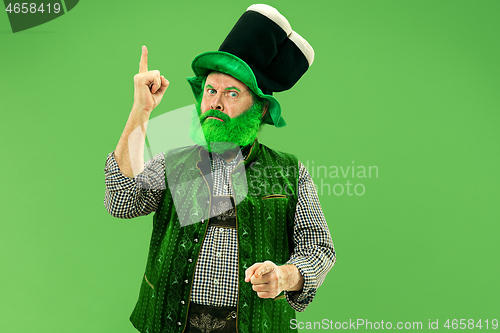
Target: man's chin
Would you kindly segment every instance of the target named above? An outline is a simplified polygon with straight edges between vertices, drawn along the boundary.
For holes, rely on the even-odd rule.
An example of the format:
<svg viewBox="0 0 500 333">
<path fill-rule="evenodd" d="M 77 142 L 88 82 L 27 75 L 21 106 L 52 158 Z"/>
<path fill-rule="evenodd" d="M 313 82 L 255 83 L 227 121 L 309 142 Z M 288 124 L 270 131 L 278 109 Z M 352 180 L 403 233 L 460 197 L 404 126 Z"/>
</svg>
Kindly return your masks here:
<svg viewBox="0 0 500 333">
<path fill-rule="evenodd" d="M 191 127 L 191 136 L 195 143 L 205 148 L 207 151 L 219 154 L 223 154 L 229 151 L 238 149 L 253 143 L 260 128 L 260 110 L 254 110 L 255 107 L 251 107 L 248 111 L 237 117 L 226 122 L 224 118 L 225 115 L 215 113 L 211 114 L 208 111 L 205 117 L 208 115 L 207 119 L 200 117 L 196 114 L 193 114 L 193 121 Z"/>
</svg>

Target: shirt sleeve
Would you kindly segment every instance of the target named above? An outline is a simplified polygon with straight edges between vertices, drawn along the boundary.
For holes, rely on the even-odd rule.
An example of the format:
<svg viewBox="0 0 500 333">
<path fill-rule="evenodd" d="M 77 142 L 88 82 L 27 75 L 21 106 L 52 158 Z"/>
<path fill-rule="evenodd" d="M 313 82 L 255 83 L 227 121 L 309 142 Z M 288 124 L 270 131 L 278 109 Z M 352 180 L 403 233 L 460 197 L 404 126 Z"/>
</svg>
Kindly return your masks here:
<svg viewBox="0 0 500 333">
<path fill-rule="evenodd" d="M 330 269 L 332 268 L 336 260 L 336 256 L 334 247 L 330 233 L 320 205 L 317 193 L 313 181 L 303 164 L 299 161 L 298 201 L 295 214 L 294 233 L 294 252 L 286 264 L 292 264 L 296 266 L 304 278 L 304 285 L 302 291 L 285 291 L 285 295 L 288 302 L 293 309 L 297 311 L 303 311 L 312 301 L 316 293 L 317 288 L 321 285 Z"/>
<path fill-rule="evenodd" d="M 104 205 L 109 213 L 115 217 L 127 219 L 147 215 L 156 210 L 161 199 L 162 193 L 165 187 L 164 173 L 165 175 L 165 165 L 164 154 L 158 154 L 145 163 L 144 171 L 139 175 L 134 178 L 128 178 L 122 174 L 115 159 L 113 150 L 107 157 L 105 167 L 105 190 Z"/>
</svg>

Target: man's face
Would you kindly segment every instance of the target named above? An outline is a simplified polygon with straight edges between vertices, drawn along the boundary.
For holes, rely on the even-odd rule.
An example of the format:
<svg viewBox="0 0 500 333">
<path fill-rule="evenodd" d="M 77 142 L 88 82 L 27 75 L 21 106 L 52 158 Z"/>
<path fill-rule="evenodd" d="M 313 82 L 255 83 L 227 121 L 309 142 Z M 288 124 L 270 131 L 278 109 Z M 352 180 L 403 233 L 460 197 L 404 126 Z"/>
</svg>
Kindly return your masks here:
<svg viewBox="0 0 500 333">
<path fill-rule="evenodd" d="M 193 123 L 191 129 L 191 136 L 196 143 L 203 146 L 210 151 L 218 153 L 223 153 L 227 151 L 236 149 L 238 146 L 242 147 L 253 143 L 261 126 L 261 121 L 263 114 L 267 109 L 267 104 L 259 101 L 254 101 L 252 93 L 245 84 L 231 76 L 220 73 L 212 73 L 207 76 L 202 97 L 201 103 L 196 106 L 199 116 L 193 119 Z"/>
<path fill-rule="evenodd" d="M 201 107 L 202 114 L 210 110 L 217 110 L 225 114 L 231 118 L 234 118 L 240 115 L 249 109 L 253 103 L 252 93 L 246 85 L 232 76 L 221 73 L 210 73 L 207 77 L 202 98 Z M 215 117 L 208 117 L 205 121 L 221 121 L 223 120 Z"/>
</svg>

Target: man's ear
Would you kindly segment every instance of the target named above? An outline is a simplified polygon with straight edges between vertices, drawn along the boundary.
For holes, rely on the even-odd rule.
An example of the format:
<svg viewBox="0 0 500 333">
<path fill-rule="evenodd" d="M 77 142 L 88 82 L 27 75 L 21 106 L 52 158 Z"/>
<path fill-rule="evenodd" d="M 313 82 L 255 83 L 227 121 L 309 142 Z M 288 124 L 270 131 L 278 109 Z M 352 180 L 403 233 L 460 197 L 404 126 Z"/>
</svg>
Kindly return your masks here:
<svg viewBox="0 0 500 333">
<path fill-rule="evenodd" d="M 264 104 L 262 108 L 262 112 L 261 119 L 263 119 L 265 115 L 268 110 L 269 105 L 269 101 L 267 99 L 266 102 Z"/>
</svg>

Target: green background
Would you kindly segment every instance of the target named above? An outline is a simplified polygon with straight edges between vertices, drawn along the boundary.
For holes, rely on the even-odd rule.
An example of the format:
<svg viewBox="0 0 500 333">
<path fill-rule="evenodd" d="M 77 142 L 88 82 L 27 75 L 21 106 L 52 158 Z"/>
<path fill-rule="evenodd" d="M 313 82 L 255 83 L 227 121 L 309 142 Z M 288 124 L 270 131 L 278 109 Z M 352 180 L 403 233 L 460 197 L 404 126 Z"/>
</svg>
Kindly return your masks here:
<svg viewBox="0 0 500 333">
<path fill-rule="evenodd" d="M 360 318 L 375 322 L 421 321 L 427 327 L 428 320 L 465 319 L 500 319 L 499 219 L 500 67 L 499 63 L 500 1 L 451 1 L 313 0 L 296 2 L 267 1 L 288 18 L 293 29 L 308 40 L 317 53 L 313 66 L 290 91 L 276 94 L 288 125 L 281 129 L 265 127 L 259 140 L 272 148 L 296 154 L 304 164 L 319 166 L 378 166 L 378 178 L 313 177 L 317 184 L 364 184 L 364 195 L 336 195 L 319 188 L 321 202 L 339 259 L 305 313 L 298 313 L 298 321 L 347 321 Z M 0 17 L 0 84 L 2 180 L 0 247 L 1 261 L 0 310 L 1 332 L 135 332 L 128 318 L 136 302 L 147 256 L 153 216 L 121 221 L 109 215 L 103 207 L 105 158 L 117 144 L 133 102 L 133 76 L 137 73 L 142 44 L 149 47 L 149 69 L 158 69 L 170 80 L 170 88 L 154 113 L 158 115 L 195 102 L 185 78 L 192 75 L 189 62 L 199 53 L 216 49 L 250 2 L 168 1 L 114 2 L 82 0 L 71 12 L 38 27 L 12 34 L 5 11 Z"/>
</svg>

